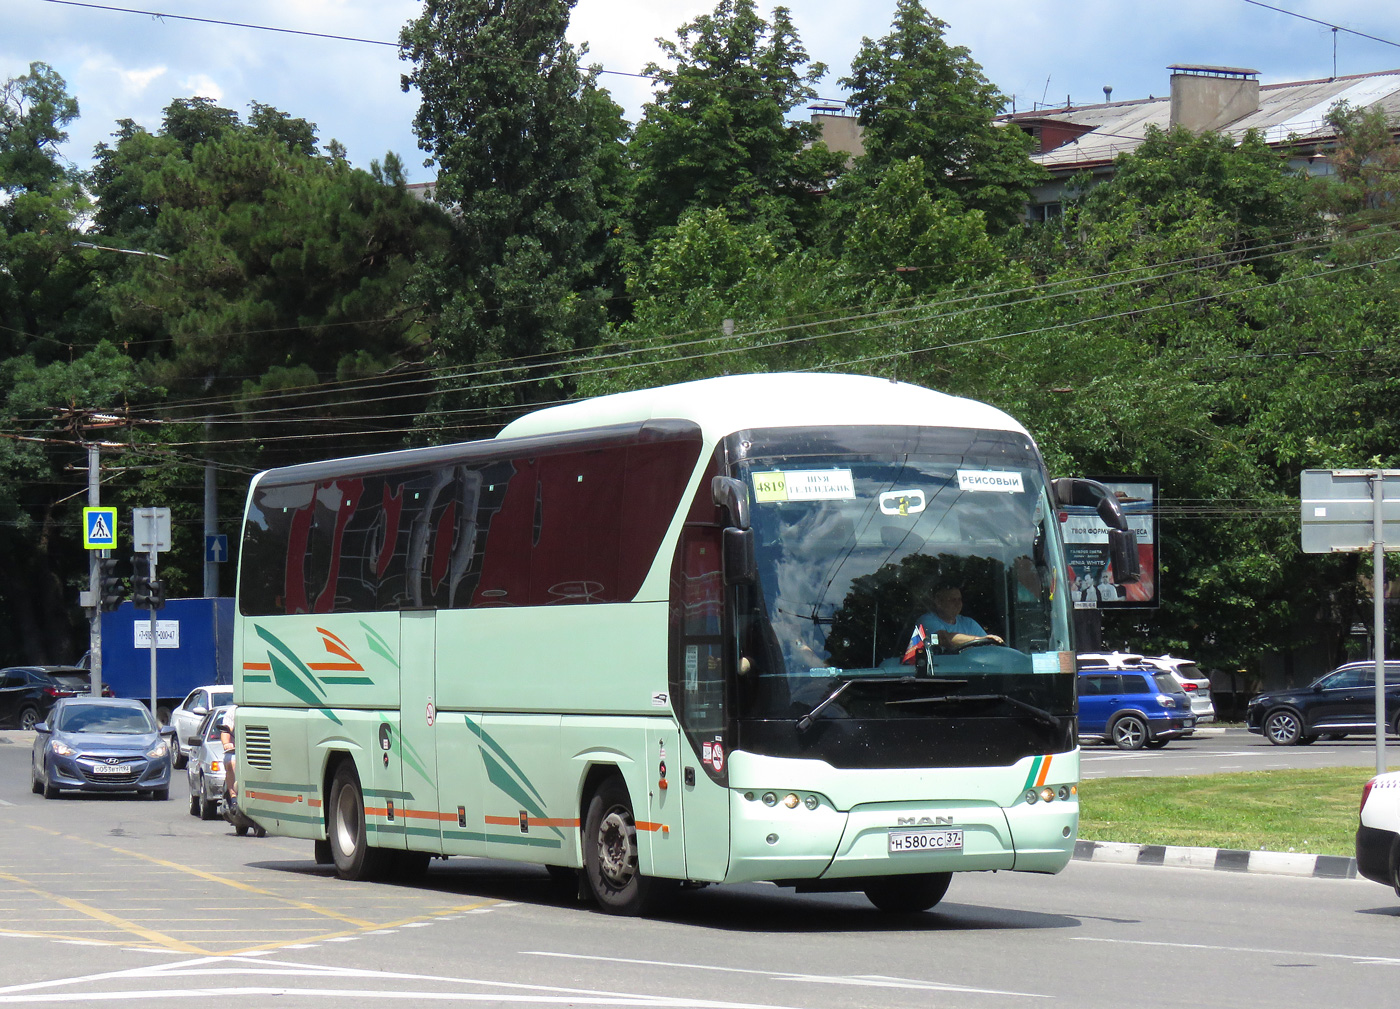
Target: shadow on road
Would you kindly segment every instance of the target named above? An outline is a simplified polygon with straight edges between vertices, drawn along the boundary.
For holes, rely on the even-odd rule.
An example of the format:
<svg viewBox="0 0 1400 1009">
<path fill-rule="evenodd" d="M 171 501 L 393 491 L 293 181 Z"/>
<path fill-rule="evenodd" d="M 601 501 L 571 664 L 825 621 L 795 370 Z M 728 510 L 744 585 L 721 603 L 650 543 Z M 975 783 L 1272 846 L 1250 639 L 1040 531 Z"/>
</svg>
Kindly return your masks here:
<svg viewBox="0 0 1400 1009">
<path fill-rule="evenodd" d="M 914 932 L 1056 929 L 1081 927 L 1080 919 L 1072 916 L 997 907 L 968 905 L 946 900 L 927 913 L 895 914 L 877 911 L 861 893 L 796 894 L 792 890 L 756 883 L 682 889 L 664 911 L 654 916 L 657 920 L 731 932 L 757 933 Z M 575 889 L 554 879 L 541 867 L 476 858 L 435 859 L 425 876 L 413 881 L 385 881 L 370 885 L 410 888 L 426 892 L 572 909 L 595 916 L 604 913 L 578 898 Z M 333 878 L 334 868 L 309 861 L 268 861 L 247 862 L 250 869 Z M 956 895 L 959 880 L 955 874 L 949 894 Z"/>
</svg>

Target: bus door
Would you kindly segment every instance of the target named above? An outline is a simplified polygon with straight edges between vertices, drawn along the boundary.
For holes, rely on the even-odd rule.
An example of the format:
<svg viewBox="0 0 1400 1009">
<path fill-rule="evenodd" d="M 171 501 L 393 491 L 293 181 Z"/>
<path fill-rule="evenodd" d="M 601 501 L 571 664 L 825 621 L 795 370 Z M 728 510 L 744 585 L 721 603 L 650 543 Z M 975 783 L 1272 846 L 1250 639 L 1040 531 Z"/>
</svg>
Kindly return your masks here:
<svg viewBox="0 0 1400 1009">
<path fill-rule="evenodd" d="M 720 531 L 716 526 L 686 526 L 683 532 L 679 563 L 677 648 L 674 654 L 672 701 L 686 734 L 678 762 L 682 786 L 682 804 L 687 876 L 693 880 L 722 881 L 727 871 L 730 853 L 728 759 L 731 738 L 727 735 L 725 597 L 720 555 Z"/>
<path fill-rule="evenodd" d="M 403 610 L 400 623 L 400 709 L 403 824 L 408 848 L 441 852 L 441 836 L 435 723 L 437 719 L 436 698 L 437 614 L 435 610 Z"/>
</svg>

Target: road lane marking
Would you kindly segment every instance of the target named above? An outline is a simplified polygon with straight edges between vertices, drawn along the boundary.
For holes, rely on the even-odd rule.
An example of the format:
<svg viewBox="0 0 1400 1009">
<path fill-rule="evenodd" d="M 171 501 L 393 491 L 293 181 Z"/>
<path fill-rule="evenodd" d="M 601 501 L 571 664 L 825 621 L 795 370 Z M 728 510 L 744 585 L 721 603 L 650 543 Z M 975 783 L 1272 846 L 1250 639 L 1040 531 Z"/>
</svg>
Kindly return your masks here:
<svg viewBox="0 0 1400 1009">
<path fill-rule="evenodd" d="M 267 959 L 237 958 L 233 961 L 213 956 L 187 961 L 0 987 L 0 1003 L 129 1001 L 159 998 L 200 998 L 263 995 L 321 996 L 341 1005 L 352 999 L 483 1002 L 547 1005 L 577 1005 L 665 1007 L 676 1009 L 788 1009 L 768 1003 L 736 1002 L 699 998 L 629 993 L 470 978 L 449 977 L 297 963 Z M 221 986 L 214 981 L 203 981 L 196 987 L 158 988 L 142 991 L 117 986 L 108 991 L 73 991 L 71 986 L 104 982 L 128 982 L 134 979 L 153 980 L 207 978 L 226 981 L 235 976 L 256 976 L 319 979 L 362 979 L 384 983 L 409 981 L 478 986 L 494 990 L 480 992 L 412 991 L 397 983 L 392 990 L 235 985 Z"/>
<path fill-rule="evenodd" d="M 30 825 L 34 829 L 128 856 L 247 892 L 269 897 L 295 908 L 317 914 L 361 928 L 371 928 L 378 927 L 376 923 L 352 917 L 327 908 L 284 896 L 268 890 L 178 863 L 122 848 L 110 847 L 73 835 L 67 835 Z"/>
<path fill-rule="evenodd" d="M 912 979 L 906 979 L 875 975 L 859 975 L 841 976 L 808 974 L 799 972 L 750 969 L 715 965 L 660 961 L 543 951 L 522 951 L 522 955 L 530 955 L 647 966 L 674 967 L 698 970 L 766 976 L 774 980 L 894 988 L 946 991 L 952 992 L 1048 998 L 1054 997 L 1045 994 L 996 990 Z"/>
<path fill-rule="evenodd" d="M 168 948 L 188 953 L 203 953 L 203 950 L 164 934 L 111 914 L 99 908 L 37 888 L 20 878 L 0 871 L 0 878 L 30 892 L 94 919 L 104 922 L 121 930 Z"/>
<path fill-rule="evenodd" d="M 1083 936 L 1071 938 L 1075 941 L 1095 942 L 1199 950 L 1248 953 L 1272 956 L 1305 957 L 1346 960 L 1362 964 L 1383 964 L 1400 965 L 1400 957 L 1373 956 L 1361 954 L 1339 954 L 1265 948 L 1235 947 L 1201 944 L 1176 943 L 1162 941 L 1132 940 Z"/>
</svg>

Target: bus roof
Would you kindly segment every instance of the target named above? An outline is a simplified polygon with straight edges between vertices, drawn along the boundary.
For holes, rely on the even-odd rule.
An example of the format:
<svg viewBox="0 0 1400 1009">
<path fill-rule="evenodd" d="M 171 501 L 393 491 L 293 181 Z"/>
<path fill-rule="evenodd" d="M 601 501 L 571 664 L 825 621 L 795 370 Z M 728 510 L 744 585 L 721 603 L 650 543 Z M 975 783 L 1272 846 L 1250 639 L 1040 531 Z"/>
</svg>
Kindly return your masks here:
<svg viewBox="0 0 1400 1009">
<path fill-rule="evenodd" d="M 912 385 L 875 377 L 837 374 L 771 373 L 717 377 L 669 386 L 609 395 L 542 409 L 511 422 L 496 437 L 521 437 L 661 419 L 687 419 L 699 424 L 708 443 L 739 430 L 758 428 L 863 425 L 906 425 L 1004 430 L 1026 434 L 1025 429 L 1007 414 L 989 405 Z"/>
</svg>

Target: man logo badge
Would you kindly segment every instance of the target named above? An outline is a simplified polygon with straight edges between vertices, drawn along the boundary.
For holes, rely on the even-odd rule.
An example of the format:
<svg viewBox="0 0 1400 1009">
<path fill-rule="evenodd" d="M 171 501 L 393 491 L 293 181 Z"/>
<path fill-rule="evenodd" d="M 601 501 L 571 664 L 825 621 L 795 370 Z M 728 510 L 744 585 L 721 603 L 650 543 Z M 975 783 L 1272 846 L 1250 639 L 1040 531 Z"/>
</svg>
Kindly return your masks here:
<svg viewBox="0 0 1400 1009">
<path fill-rule="evenodd" d="M 955 822 L 953 817 L 938 816 L 934 817 L 922 816 L 918 817 L 897 817 L 896 825 L 900 827 L 921 826 L 950 826 Z"/>
</svg>

